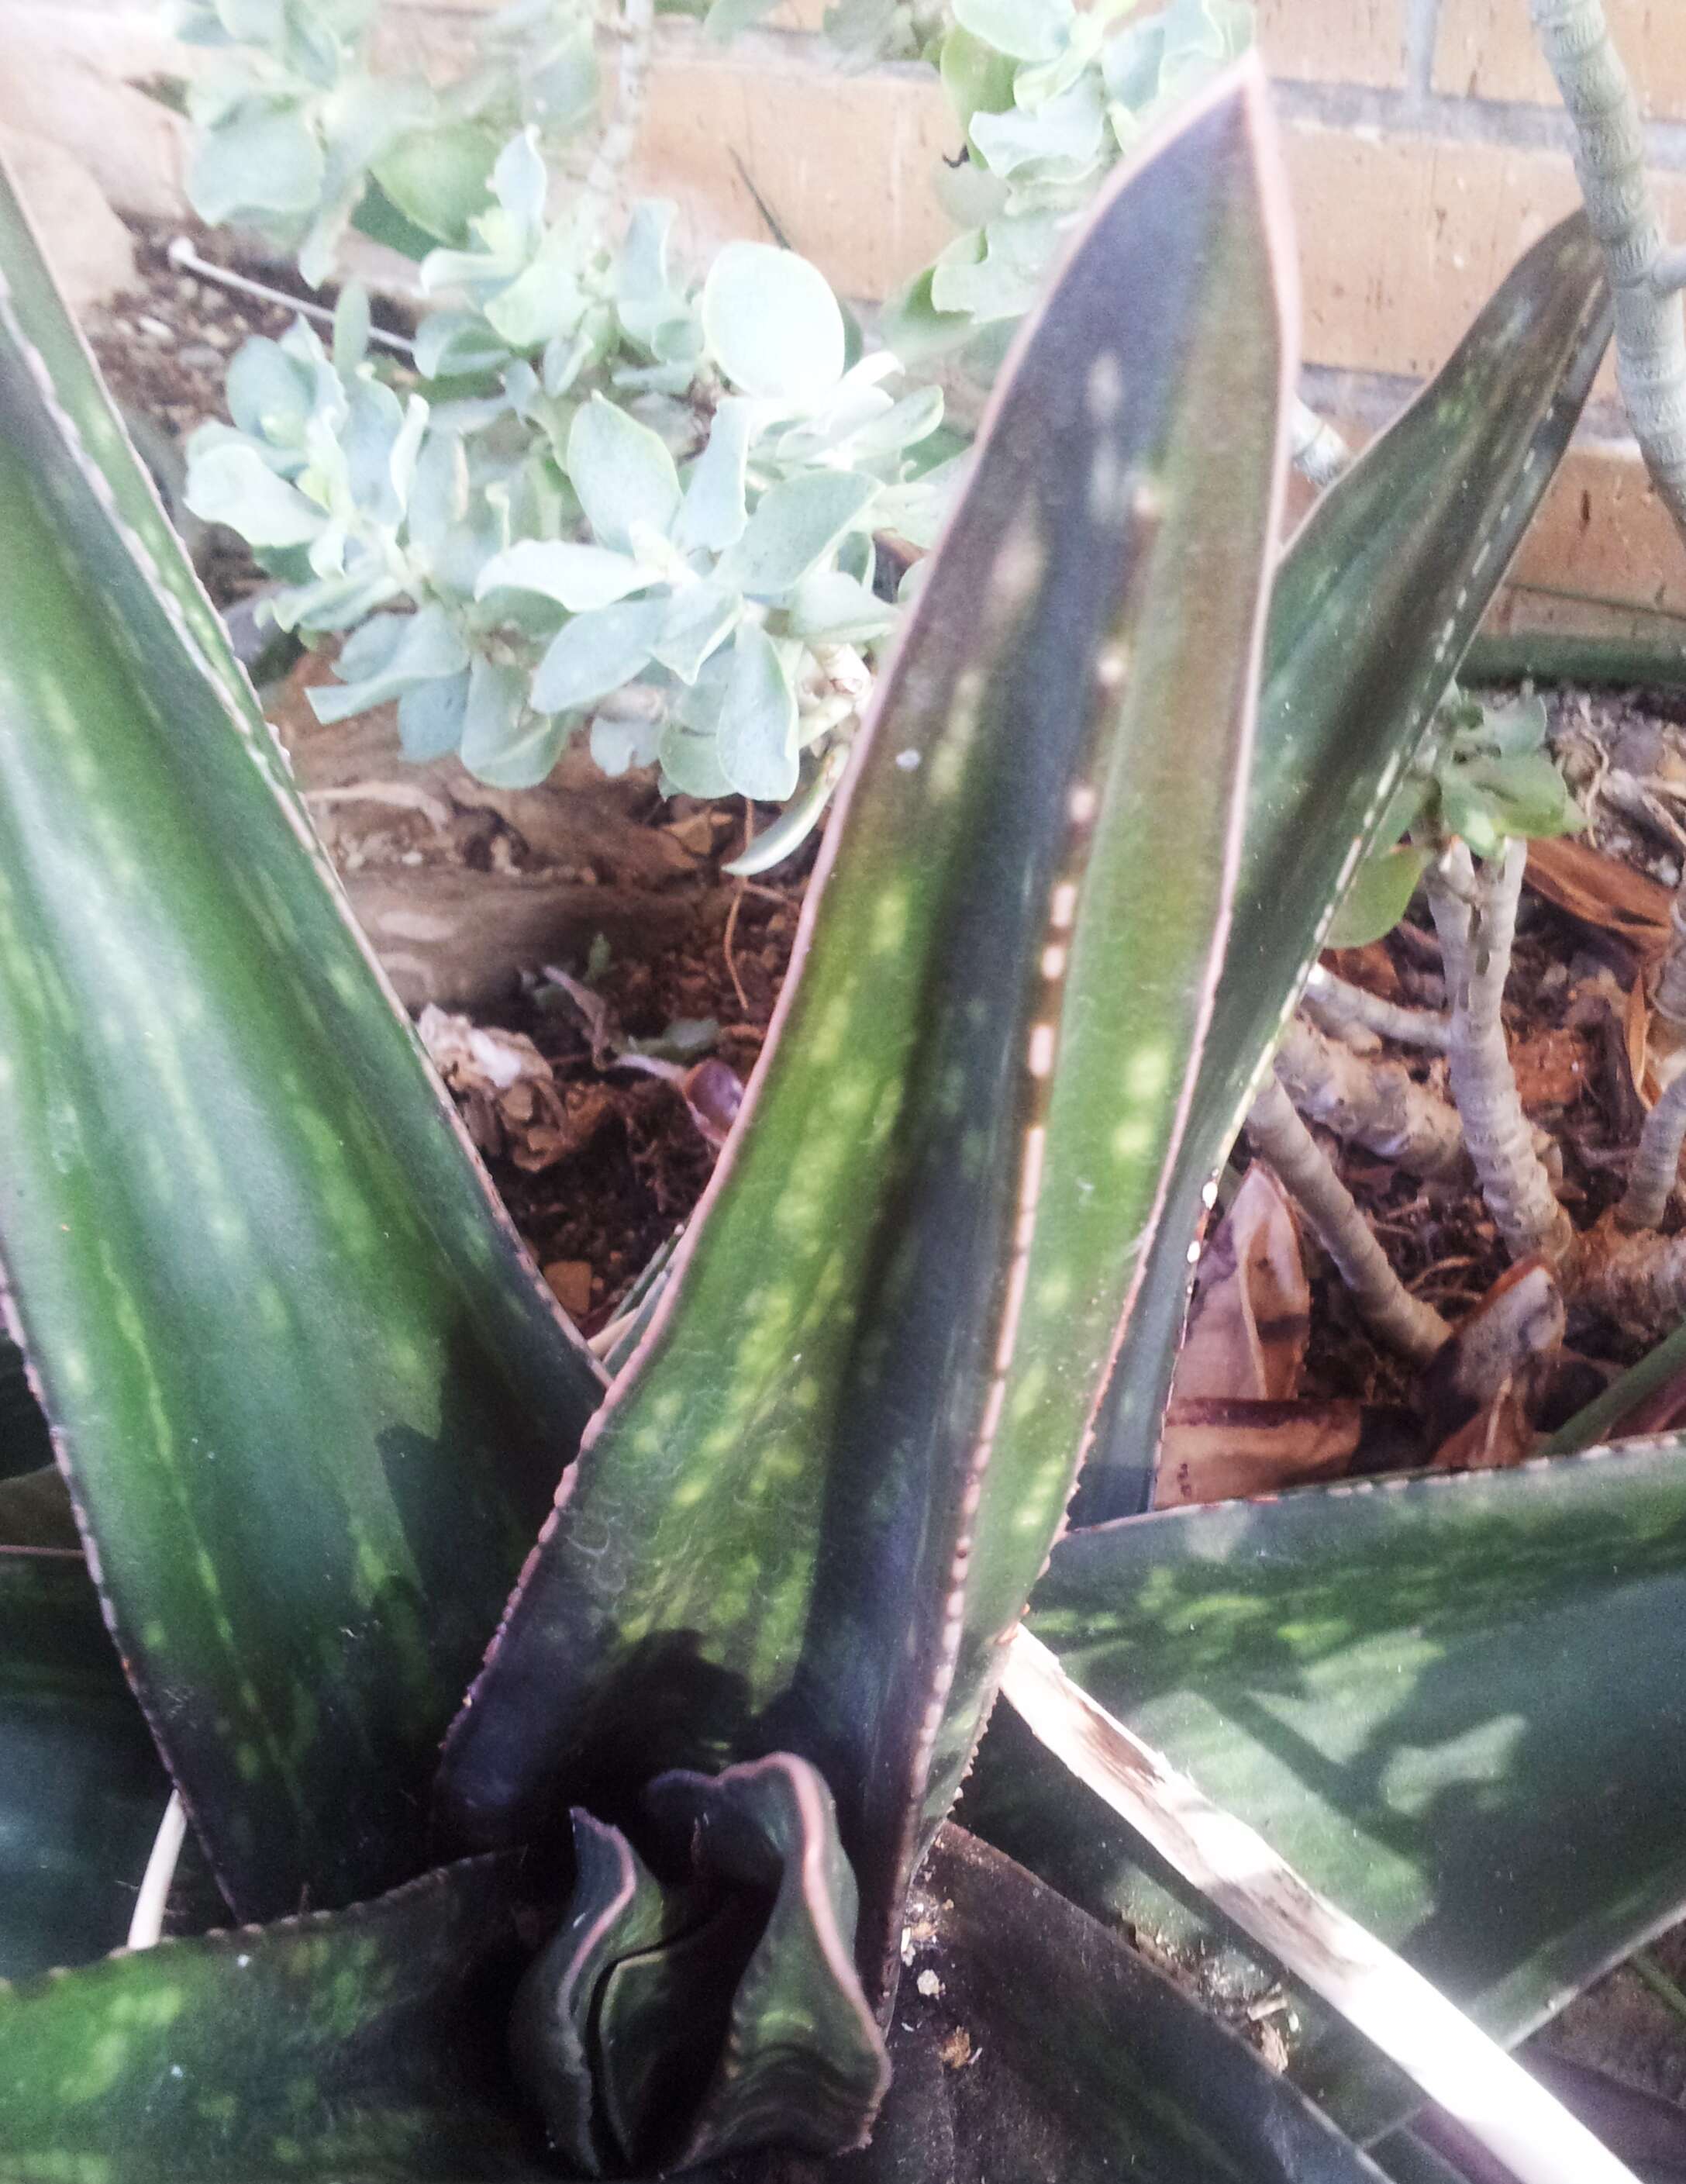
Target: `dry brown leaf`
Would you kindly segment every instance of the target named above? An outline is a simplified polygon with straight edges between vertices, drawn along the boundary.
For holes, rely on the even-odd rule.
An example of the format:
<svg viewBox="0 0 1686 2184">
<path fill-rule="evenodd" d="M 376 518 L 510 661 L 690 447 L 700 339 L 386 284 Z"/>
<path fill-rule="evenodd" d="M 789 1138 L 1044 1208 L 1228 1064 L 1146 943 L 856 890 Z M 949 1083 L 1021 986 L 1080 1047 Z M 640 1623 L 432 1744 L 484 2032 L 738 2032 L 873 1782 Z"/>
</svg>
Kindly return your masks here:
<svg viewBox="0 0 1686 2184">
<path fill-rule="evenodd" d="M 1343 1476 L 1355 1468 L 1367 1471 L 1421 1462 L 1420 1437 L 1405 1412 L 1347 1400 L 1257 1401 L 1200 1399 L 1172 1401 L 1166 1417 L 1154 1505 L 1161 1507 L 1268 1495 L 1287 1487 Z"/>
<path fill-rule="evenodd" d="M 1659 1090 L 1649 1059 L 1649 1045 L 1651 1015 L 1643 976 L 1636 977 L 1628 989 L 1623 1014 L 1623 1039 L 1633 1087 L 1640 1101 L 1647 1109 L 1654 1104 Z"/>
<path fill-rule="evenodd" d="M 549 1063 L 526 1035 L 475 1023 L 430 1004 L 418 1019 L 417 1031 L 434 1065 L 461 1106 L 470 1137 L 488 1158 L 507 1157 L 527 1173 L 541 1172 L 581 1147 L 607 1117 L 612 1103 L 599 1088 L 559 1088 Z"/>
<path fill-rule="evenodd" d="M 543 1269 L 543 1278 L 561 1306 L 576 1321 L 582 1320 L 591 1310 L 593 1271 L 589 1261 L 557 1261 L 546 1264 Z"/>
<path fill-rule="evenodd" d="M 1532 1407 L 1555 1373 L 1566 1332 L 1566 1308 L 1556 1276 L 1543 1259 L 1533 1257 L 1519 1262 L 1503 1273 L 1433 1360 L 1422 1379 L 1421 1396 L 1435 1468 L 1484 1468 L 1521 1460 L 1533 1443 Z"/>
<path fill-rule="evenodd" d="M 1283 1401 L 1294 1396 L 1309 1336 L 1310 1300 L 1294 1211 L 1279 1182 L 1265 1163 L 1255 1162 L 1203 1255 L 1188 1336 L 1177 1360 L 1171 1400 L 1237 1399 Z"/>
<path fill-rule="evenodd" d="M 1530 841 L 1526 878 L 1527 886 L 1580 922 L 1622 938 L 1647 967 L 1660 961 L 1670 944 L 1670 890 L 1617 860 L 1567 837 Z"/>
<path fill-rule="evenodd" d="M 1436 1471 L 1466 1471 L 1515 1467 L 1533 1454 L 1537 1438 L 1526 1394 L 1516 1384 L 1507 1382 L 1492 1401 L 1445 1440 L 1433 1452 L 1429 1467 Z"/>
</svg>

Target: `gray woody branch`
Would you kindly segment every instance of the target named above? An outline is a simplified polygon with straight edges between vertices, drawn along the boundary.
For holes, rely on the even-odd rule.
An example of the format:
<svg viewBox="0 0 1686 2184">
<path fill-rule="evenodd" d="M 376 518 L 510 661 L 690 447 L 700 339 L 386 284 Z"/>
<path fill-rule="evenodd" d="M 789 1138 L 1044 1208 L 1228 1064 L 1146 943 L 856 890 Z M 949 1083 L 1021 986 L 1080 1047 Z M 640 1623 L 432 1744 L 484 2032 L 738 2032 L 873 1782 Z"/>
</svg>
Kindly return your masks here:
<svg viewBox="0 0 1686 2184">
<path fill-rule="evenodd" d="M 1609 33 L 1600 0 L 1529 0 L 1532 19 L 1575 130 L 1577 172 L 1595 235 L 1603 248 L 1615 297 L 1618 376 L 1635 435 L 1661 498 L 1686 538 L 1686 332 L 1679 292 L 1686 271 L 1686 260 L 1665 245 L 1660 213 L 1645 174 L 1644 129 L 1628 78 Z"/>
<path fill-rule="evenodd" d="M 1258 1095 L 1248 1117 L 1247 1130 L 1256 1152 L 1268 1162 L 1334 1263 L 1361 1315 L 1380 1339 L 1410 1358 L 1425 1362 L 1448 1339 L 1451 1329 L 1433 1308 L 1411 1295 L 1392 1268 L 1360 1211 L 1279 1084 L 1272 1078 Z"/>
</svg>

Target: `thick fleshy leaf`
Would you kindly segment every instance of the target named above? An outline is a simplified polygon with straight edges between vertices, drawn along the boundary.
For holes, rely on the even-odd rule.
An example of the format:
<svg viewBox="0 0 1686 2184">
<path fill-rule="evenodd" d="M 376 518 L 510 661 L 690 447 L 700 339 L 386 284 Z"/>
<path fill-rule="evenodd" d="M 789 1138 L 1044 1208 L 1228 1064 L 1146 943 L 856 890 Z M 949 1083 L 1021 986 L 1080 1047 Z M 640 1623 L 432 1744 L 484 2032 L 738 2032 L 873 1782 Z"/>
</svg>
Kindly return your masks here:
<svg viewBox="0 0 1686 2184">
<path fill-rule="evenodd" d="M 263 716 L 233 651 L 224 623 L 204 591 L 179 536 L 167 516 L 150 472 L 135 451 L 75 323 L 63 305 L 46 261 L 5 170 L 0 160 L 0 280 L 8 310 L 25 341 L 36 350 L 51 381 L 55 400 L 65 413 L 111 493 L 114 506 L 186 623 L 188 633 L 238 716 L 257 727 Z M 275 777 L 294 794 L 281 760 L 271 747 Z"/>
<path fill-rule="evenodd" d="M 242 221 L 261 225 L 266 216 L 303 217 L 315 207 L 324 179 L 324 153 L 313 129 L 296 108 L 281 107 L 265 112 L 255 101 L 231 123 L 205 132 L 193 154 L 187 181 L 190 201 L 201 219 L 211 225 Z"/>
<path fill-rule="evenodd" d="M 417 1869 L 431 1757 L 600 1383 L 537 1279 L 355 929 L 248 692 L 235 707 L 131 526 L 120 526 L 70 416 L 45 398 L 19 323 L 0 298 L 0 493 L 8 547 L 0 578 L 0 1050 L 8 1075 L 0 1242 L 19 1325 L 95 1537 L 113 1627 L 223 1881 L 242 1912 L 347 1900 Z"/>
<path fill-rule="evenodd" d="M 469 219 L 488 203 L 490 173 L 500 148 L 497 134 L 476 123 L 464 121 L 419 129 L 400 136 L 376 161 L 372 171 L 386 197 L 426 236 L 449 245 L 462 246 L 469 240 Z"/>
<path fill-rule="evenodd" d="M 170 1786 L 101 1618 L 98 1602 L 80 1552 L 40 1552 L 0 1546 L 0 1980 L 23 1977 L 100 1955 L 122 1942 Z M 6 2150 L 5 2103 L 0 2096 L 0 2175 Z M 14 1480 L 0 1495 L 14 1494 L 25 1482 Z"/>
<path fill-rule="evenodd" d="M 684 1264 L 543 1542 L 445 1758 L 446 1812 L 470 1840 L 517 1835 L 547 1809 L 558 1785 L 606 1813 L 665 1764 L 702 1767 L 785 1748 L 814 1761 L 832 1786 L 863 1899 L 861 1970 L 877 1995 L 906 1875 L 953 1793 L 993 1685 L 999 1635 L 1015 1621 L 1053 1535 L 1177 1128 L 1223 932 L 1266 554 L 1279 484 L 1278 226 L 1258 78 L 1228 84 L 1107 195 L 1003 390 L 971 481 L 880 694 L 810 893 L 770 1055 L 682 1251 Z"/>
<path fill-rule="evenodd" d="M 1609 337 L 1610 309 L 1600 252 L 1580 214 L 1545 235 L 1510 275 L 1433 383 L 1318 503 L 1285 555 L 1275 582 L 1232 941 L 1177 1171 L 1072 1516 L 1081 1524 L 1134 1513 L 1150 1502 L 1159 1431 L 1189 1282 L 1188 1248 L 1207 1193 L 1347 883 L 1378 831 L 1392 789 L 1468 644 L 1564 451 Z"/>
<path fill-rule="evenodd" d="M 798 701 L 781 652 L 758 622 L 745 621 L 737 627 L 717 723 L 718 760 L 734 791 L 750 798 L 782 801 L 794 792 L 798 779 Z"/>
<path fill-rule="evenodd" d="M 718 404 L 707 444 L 690 468 L 683 505 L 674 526 L 675 543 L 685 552 L 703 549 L 719 553 L 741 538 L 748 519 L 745 492 L 748 450 L 754 434 L 755 404 L 742 398 L 726 397 Z"/>
<path fill-rule="evenodd" d="M 314 2184 L 384 2178 L 469 2184 L 469 2179 L 555 2178 L 524 2117 L 504 2053 L 504 2024 L 522 1957 L 512 1880 L 495 1860 L 479 1860 L 437 1871 L 376 1902 L 270 1925 L 173 1942 L 0 1992 L 0 2181 L 23 2184 L 50 2177 L 107 2177 L 131 2184 L 240 2184 L 290 2176 Z"/>
<path fill-rule="evenodd" d="M 1270 1502 L 1157 1514 L 1069 1535 L 1038 1589 L 1030 1626 L 1093 1696 L 1268 1841 L 1310 1882 L 1403 1954 L 1496 2037 L 1516 2039 L 1678 1913 L 1686 1897 L 1686 1438 L 1494 1472 L 1304 1491 Z M 962 1806 L 968 1821 L 1099 1916 L 1130 1918 L 1172 1942 L 1207 1929 L 1206 1914 L 1163 1888 L 1127 1833 L 1004 1722 L 988 1738 Z M 1344 2118 L 1366 2129 L 1378 2121 L 1377 2072 L 1338 2042 L 1302 2064 Z"/>
<path fill-rule="evenodd" d="M 870 2149 L 826 2172 L 838 2184 L 1100 2184 L 1132 2177 L 1161 2184 L 1378 2184 L 1381 2173 L 1241 2039 L 1188 1998 L 1127 1943 L 973 1836 L 945 1826 L 918 1878 L 908 1915 L 910 1971 L 898 1999 L 890 2043 L 896 2078 Z"/>
<path fill-rule="evenodd" d="M 638 676 L 648 662 L 667 609 L 662 600 L 625 600 L 571 617 L 551 643 L 533 676 L 530 701 L 536 710 L 547 716 L 581 709 L 613 693 Z"/>
<path fill-rule="evenodd" d="M 523 540 L 495 556 L 482 568 L 475 587 L 477 599 L 502 588 L 536 592 L 553 599 L 571 612 L 578 613 L 609 605 L 657 581 L 659 571 L 645 568 L 631 556 L 589 544 L 553 540 Z"/>
<path fill-rule="evenodd" d="M 761 497 L 743 534 L 721 565 L 721 576 L 754 598 L 772 599 L 790 591 L 832 554 L 848 532 L 864 527 L 867 507 L 877 488 L 873 480 L 844 472 L 821 471 L 782 481 Z"/>
</svg>

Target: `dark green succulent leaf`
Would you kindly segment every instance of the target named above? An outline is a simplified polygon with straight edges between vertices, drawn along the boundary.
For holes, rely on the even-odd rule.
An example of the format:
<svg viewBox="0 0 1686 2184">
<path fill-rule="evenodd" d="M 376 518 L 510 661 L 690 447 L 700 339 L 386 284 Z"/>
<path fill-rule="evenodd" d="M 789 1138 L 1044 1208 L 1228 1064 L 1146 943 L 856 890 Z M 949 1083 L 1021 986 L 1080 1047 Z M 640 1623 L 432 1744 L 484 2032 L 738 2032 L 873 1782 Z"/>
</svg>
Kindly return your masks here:
<svg viewBox="0 0 1686 2184">
<path fill-rule="evenodd" d="M 55 1465 L 50 1463 L 0 1481 L 0 1548 L 13 1547 L 58 1550 L 81 1557 L 82 1546 L 67 1484 Z"/>
<path fill-rule="evenodd" d="M 1611 313 L 1600 251 L 1579 214 L 1543 237 L 1502 285 L 1436 379 L 1320 500 L 1283 558 L 1273 595 L 1232 941 L 1165 1216 L 1155 1237 L 1072 1515 L 1082 1525 L 1136 1513 L 1150 1503 L 1161 1418 L 1188 1295 L 1188 1251 L 1208 1190 L 1351 874 L 1380 835 L 1391 793 L 1456 667 L 1564 451 L 1608 340 Z"/>
<path fill-rule="evenodd" d="M 1499 854 L 1506 838 L 1550 838 L 1583 828 L 1585 818 L 1550 757 L 1537 750 L 1504 756 L 1481 755 L 1449 761 L 1436 776 L 1443 822 L 1447 831 L 1461 836 L 1474 855 L 1485 857 Z"/>
<path fill-rule="evenodd" d="M 47 1421 L 28 1384 L 24 1358 L 17 1346 L 0 1332 L 0 1483 L 52 1462 L 52 1449 Z"/>
<path fill-rule="evenodd" d="M 1030 1622 L 1084 1688 L 1269 1841 L 1310 1882 L 1403 1954 L 1495 2037 L 1513 2042 L 1679 1911 L 1686 1875 L 1686 1436 L 1491 1473 L 1305 1490 L 1274 1500 L 1144 1517 L 1071 1535 L 1055 1552 Z M 1132 1919 L 1176 1946 L 1211 1929 L 1148 1873 L 1129 1836 L 1019 1736 L 992 1731 L 965 1798 L 966 1820 L 1098 1915 Z M 1333 2039 L 1296 2066 L 1349 2126 L 1367 2129 L 1386 2114 L 1392 2083 Z"/>
<path fill-rule="evenodd" d="M 747 1106 L 640 1354 L 594 1431 L 446 1754 L 442 1779 L 448 1822 L 476 1844 L 519 1836 L 565 1787 L 601 1813 L 625 1812 L 651 1772 L 793 1750 L 831 1783 L 863 1901 L 860 1963 L 876 1997 L 914 1858 L 954 1793 L 997 1674 L 997 1637 L 1015 1620 L 1054 1534 L 1178 1134 L 1225 926 L 1264 563 L 1277 497 L 1283 340 L 1277 309 L 1278 198 L 1260 159 L 1258 79 L 1228 84 L 1106 197 L 1024 345 L 876 703 L 809 894 L 793 978 Z"/>
<path fill-rule="evenodd" d="M 395 203 L 371 174 L 349 220 L 353 230 L 418 263 L 439 247 L 440 238 L 416 224 Z"/>
<path fill-rule="evenodd" d="M 919 1876 L 909 1908 L 909 1975 L 897 2001 L 891 2044 L 896 2076 L 871 2148 L 826 2170 L 836 2184 L 1093 2184 L 1136 2176 L 1160 2184 L 1377 2184 L 1381 2173 L 1234 2033 L 1188 1997 L 1122 1939 L 962 1830 L 945 1825 Z"/>
<path fill-rule="evenodd" d="M 770 2143 L 828 2154 L 860 2143 L 871 2125 L 888 2075 L 883 2044 L 850 1961 L 858 1901 L 826 1786 L 810 1764 L 786 1753 L 711 1777 L 677 1771 L 656 1778 L 643 1799 L 664 1878 L 659 1880 L 620 1831 L 574 1814 L 576 1879 L 565 1924 L 523 1979 L 511 2025 L 515 2064 L 559 2154 L 587 2176 L 683 2170 Z"/>
<path fill-rule="evenodd" d="M 101 1618 L 98 1601 L 80 1552 L 27 1551 L 0 1547 L 0 1979 L 23 1977 L 102 1954 L 121 1942 L 171 1787 Z M 0 2096 L 0 2147 L 5 2142 L 5 2101 Z"/>
<path fill-rule="evenodd" d="M 177 1941 L 0 1991 L 0 2184 L 110 2179 L 110 2184 L 359 2184 L 376 2179 L 470 2184 L 470 2179 L 555 2179 L 526 2123 L 504 2053 L 504 2022 L 521 1961 L 520 1905 L 509 1867 L 485 1858 L 437 1870 L 376 1902 L 259 1927 Z"/>
<path fill-rule="evenodd" d="M 258 1914 L 364 1895 L 425 1865 L 425 1797 L 437 1747 L 601 1383 L 537 1279 L 353 924 L 248 691 L 235 700 L 173 584 L 161 590 L 138 519 L 110 512 L 122 451 L 97 385 L 49 400 L 41 374 L 88 369 L 53 298 L 10 287 L 0 308 L 0 1050 L 7 1078 L 0 1244 L 15 1321 L 94 1538 L 113 1627 L 161 1743 L 236 1909 Z M 21 234 L 0 199 L 8 284 Z M 106 421 L 92 460 L 79 433 Z"/>
<path fill-rule="evenodd" d="M 200 582 L 186 550 L 168 518 L 150 473 L 131 443 L 87 346 L 59 295 L 40 246 L 4 166 L 0 159 L 0 283 L 12 334 L 36 355 L 62 412 L 110 495 L 110 506 L 185 625 L 185 634 L 241 719 L 261 736 L 274 780 L 290 795 L 297 794 L 271 738 L 264 733 L 258 704 L 233 653 L 224 625 Z"/>
</svg>

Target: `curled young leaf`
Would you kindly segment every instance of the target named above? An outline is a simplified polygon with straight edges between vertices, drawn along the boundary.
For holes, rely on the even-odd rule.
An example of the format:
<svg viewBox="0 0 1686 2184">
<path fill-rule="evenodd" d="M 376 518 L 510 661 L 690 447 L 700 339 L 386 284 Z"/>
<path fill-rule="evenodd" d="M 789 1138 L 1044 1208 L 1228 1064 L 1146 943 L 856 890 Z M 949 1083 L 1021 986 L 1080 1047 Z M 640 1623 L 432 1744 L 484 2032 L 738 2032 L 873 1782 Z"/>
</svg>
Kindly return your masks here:
<svg viewBox="0 0 1686 2184">
<path fill-rule="evenodd" d="M 862 2142 L 888 2080 L 883 2043 L 850 1961 L 859 1899 L 828 1791 L 815 1768 L 785 1752 L 712 1776 L 675 1771 L 656 1778 L 644 1796 L 654 1871 L 623 1834 L 578 1811 L 572 1815 L 577 1880 L 563 1926 L 524 1976 L 511 2019 L 511 2049 L 519 2077 L 543 2112 L 553 2144 L 571 2167 L 593 2177 L 681 2170 L 773 2142 L 826 2155 Z"/>
</svg>

